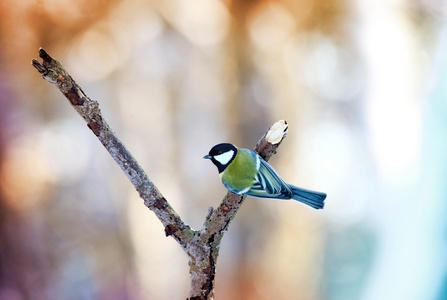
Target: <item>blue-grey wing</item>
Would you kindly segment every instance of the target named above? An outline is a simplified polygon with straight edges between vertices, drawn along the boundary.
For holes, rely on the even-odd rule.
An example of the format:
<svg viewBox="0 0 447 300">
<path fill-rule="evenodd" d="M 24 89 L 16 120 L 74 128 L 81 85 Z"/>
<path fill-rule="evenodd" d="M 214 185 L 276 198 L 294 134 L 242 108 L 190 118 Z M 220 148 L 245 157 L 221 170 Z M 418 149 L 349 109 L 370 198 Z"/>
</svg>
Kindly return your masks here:
<svg viewBox="0 0 447 300">
<path fill-rule="evenodd" d="M 258 155 L 254 152 L 256 162 L 259 164 L 259 169 L 254 181 L 254 183 L 250 189 L 246 192 L 244 194 L 256 197 L 266 198 L 289 199 L 292 197 L 292 192 L 288 185 L 283 181 L 272 167 L 264 160 Z"/>
</svg>

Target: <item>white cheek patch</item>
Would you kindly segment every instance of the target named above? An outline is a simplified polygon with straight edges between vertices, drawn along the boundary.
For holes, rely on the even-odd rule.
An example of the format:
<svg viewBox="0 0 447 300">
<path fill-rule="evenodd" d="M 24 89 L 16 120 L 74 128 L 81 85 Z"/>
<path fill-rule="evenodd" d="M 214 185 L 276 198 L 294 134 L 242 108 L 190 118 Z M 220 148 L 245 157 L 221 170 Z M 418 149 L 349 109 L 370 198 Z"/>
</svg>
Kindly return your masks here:
<svg viewBox="0 0 447 300">
<path fill-rule="evenodd" d="M 234 152 L 235 151 L 231 150 L 224 153 L 214 156 L 214 159 L 217 160 L 220 164 L 224 165 L 228 164 L 229 161 L 233 158 Z"/>
</svg>

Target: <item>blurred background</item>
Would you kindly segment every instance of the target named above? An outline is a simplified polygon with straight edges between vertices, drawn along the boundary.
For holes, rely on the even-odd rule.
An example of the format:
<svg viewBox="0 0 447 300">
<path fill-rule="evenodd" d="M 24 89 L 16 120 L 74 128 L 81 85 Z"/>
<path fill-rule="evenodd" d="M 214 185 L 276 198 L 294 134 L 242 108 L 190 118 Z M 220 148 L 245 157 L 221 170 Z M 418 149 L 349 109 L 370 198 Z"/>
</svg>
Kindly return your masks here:
<svg viewBox="0 0 447 300">
<path fill-rule="evenodd" d="M 202 158 L 215 143 L 228 142 L 251 149 L 272 123 L 284 118 L 289 124 L 289 134 L 270 162 L 287 182 L 328 193 L 325 210 L 316 211 L 295 202 L 248 198 L 224 237 L 217 265 L 215 299 L 374 300 L 378 299 L 447 300 L 447 2 L 440 0 L 346 1 L 278 0 L 272 1 L 92 0 L 0 0 L 0 300 L 44 299 L 186 299 L 189 291 L 188 259 L 172 238 L 166 238 L 160 221 L 145 207 L 130 183 L 85 124 L 56 88 L 44 80 L 30 64 L 40 46 L 63 64 L 91 99 L 98 100 L 105 118 L 183 219 L 195 229 L 202 228 L 208 206 L 217 207 L 225 193 L 214 166 Z"/>
</svg>

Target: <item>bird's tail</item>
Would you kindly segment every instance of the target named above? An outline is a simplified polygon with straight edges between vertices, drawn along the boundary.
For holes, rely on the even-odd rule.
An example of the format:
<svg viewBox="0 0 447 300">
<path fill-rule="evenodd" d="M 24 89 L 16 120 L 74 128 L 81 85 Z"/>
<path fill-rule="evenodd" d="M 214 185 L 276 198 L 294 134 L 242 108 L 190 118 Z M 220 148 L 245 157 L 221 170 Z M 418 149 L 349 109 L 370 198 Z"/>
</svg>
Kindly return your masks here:
<svg viewBox="0 0 447 300">
<path fill-rule="evenodd" d="M 297 187 L 289 184 L 290 189 L 291 188 L 293 195 L 292 194 L 292 199 L 293 199 L 308 205 L 316 209 L 322 209 L 324 206 L 324 201 L 327 195 L 324 193 L 308 190 Z"/>
</svg>

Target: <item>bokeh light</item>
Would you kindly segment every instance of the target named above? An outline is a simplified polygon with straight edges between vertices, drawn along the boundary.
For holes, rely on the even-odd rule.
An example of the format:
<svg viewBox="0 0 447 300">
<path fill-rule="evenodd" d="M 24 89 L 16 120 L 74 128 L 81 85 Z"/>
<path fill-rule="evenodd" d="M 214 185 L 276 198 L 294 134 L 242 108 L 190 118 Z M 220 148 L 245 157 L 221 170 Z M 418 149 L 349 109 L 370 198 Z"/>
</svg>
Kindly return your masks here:
<svg viewBox="0 0 447 300">
<path fill-rule="evenodd" d="M 328 193 L 325 209 L 318 212 L 295 202 L 247 198 L 223 239 L 217 265 L 215 299 L 288 299 L 367 300 L 384 299 L 439 300 L 447 298 L 446 224 L 447 137 L 447 1 L 368 1 L 233 1 L 211 0 L 187 1 L 119 1 L 19 1 L 2 0 L 0 10 L 0 299 L 186 299 L 189 288 L 188 259 L 172 238 L 166 238 L 161 222 L 145 206 L 127 179 L 63 96 L 29 65 L 41 46 L 65 66 L 87 95 L 100 103 L 104 117 L 182 218 L 196 230 L 202 227 L 208 207 L 217 207 L 226 191 L 211 164 L 201 158 L 218 142 L 231 142 L 251 149 L 269 126 L 281 118 L 289 123 L 289 133 L 270 163 L 287 182 Z"/>
</svg>

